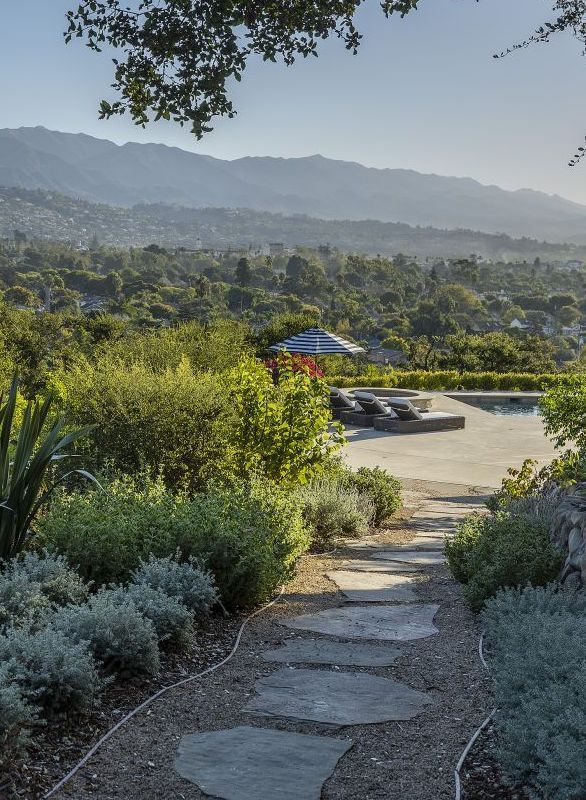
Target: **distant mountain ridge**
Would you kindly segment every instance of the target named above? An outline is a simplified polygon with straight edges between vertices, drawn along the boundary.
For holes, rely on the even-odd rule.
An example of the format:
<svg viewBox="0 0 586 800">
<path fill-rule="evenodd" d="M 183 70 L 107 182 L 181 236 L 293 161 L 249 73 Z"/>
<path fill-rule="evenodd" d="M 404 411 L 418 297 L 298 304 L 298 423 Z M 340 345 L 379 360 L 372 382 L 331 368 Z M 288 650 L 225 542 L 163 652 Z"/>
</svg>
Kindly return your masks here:
<svg viewBox="0 0 586 800">
<path fill-rule="evenodd" d="M 318 155 L 300 158 L 249 157 L 227 161 L 163 145 L 130 143 L 121 146 L 83 134 L 62 133 L 40 128 L 0 129 L 0 185 L 53 191 L 92 202 L 127 207 L 139 204 L 165 203 L 197 208 L 211 207 L 242 208 L 288 214 L 300 214 L 334 220 L 375 220 L 448 229 L 464 229 L 557 242 L 586 243 L 586 206 L 533 190 L 506 191 L 496 186 L 486 186 L 472 179 L 425 175 L 411 170 L 369 168 L 353 162 L 336 161 Z"/>
<path fill-rule="evenodd" d="M 281 242 L 288 247 L 302 246 L 317 247 L 326 243 L 343 251 L 392 256 L 400 252 L 420 258 L 443 258 L 466 257 L 472 253 L 492 260 L 513 261 L 532 261 L 537 257 L 549 261 L 586 260 L 586 246 L 554 244 L 466 230 L 447 230 L 376 221 L 327 220 L 301 215 L 288 216 L 248 209 L 210 208 L 189 208 L 167 204 L 143 204 L 128 208 L 113 207 L 105 204 L 94 204 L 51 191 L 0 186 L 0 237 L 11 237 L 16 229 L 31 239 L 46 239 L 88 246 L 95 235 L 102 244 L 139 247 L 154 243 L 171 248 L 175 247 L 221 249 L 261 248 L 269 242 Z"/>
</svg>

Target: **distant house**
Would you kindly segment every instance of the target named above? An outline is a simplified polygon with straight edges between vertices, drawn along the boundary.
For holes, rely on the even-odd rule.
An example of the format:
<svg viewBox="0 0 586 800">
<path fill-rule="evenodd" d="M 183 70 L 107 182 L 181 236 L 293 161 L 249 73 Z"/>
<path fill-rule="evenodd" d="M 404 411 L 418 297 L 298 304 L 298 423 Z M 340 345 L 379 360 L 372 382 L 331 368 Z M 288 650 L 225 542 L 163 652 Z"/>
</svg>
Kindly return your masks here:
<svg viewBox="0 0 586 800">
<path fill-rule="evenodd" d="M 514 319 L 513 319 L 509 325 L 510 328 L 512 328 L 520 330 L 527 330 L 530 326 L 516 318 Z"/>
<path fill-rule="evenodd" d="M 579 337 L 582 332 L 582 326 L 578 325 L 572 326 L 562 326 L 561 332 L 563 336 Z"/>
<path fill-rule="evenodd" d="M 369 351 L 367 358 L 372 363 L 383 366 L 397 366 L 404 365 L 409 361 L 406 355 L 403 351 L 379 347 Z"/>
<path fill-rule="evenodd" d="M 97 311 L 103 310 L 107 302 L 106 298 L 95 296 L 86 296 L 79 301 L 79 307 L 82 312 L 86 314 Z"/>
<path fill-rule="evenodd" d="M 549 336 L 553 336 L 556 332 L 556 324 L 555 320 L 553 316 L 548 314 L 546 317 L 544 325 L 542 327 L 542 331 L 544 335 Z"/>
</svg>

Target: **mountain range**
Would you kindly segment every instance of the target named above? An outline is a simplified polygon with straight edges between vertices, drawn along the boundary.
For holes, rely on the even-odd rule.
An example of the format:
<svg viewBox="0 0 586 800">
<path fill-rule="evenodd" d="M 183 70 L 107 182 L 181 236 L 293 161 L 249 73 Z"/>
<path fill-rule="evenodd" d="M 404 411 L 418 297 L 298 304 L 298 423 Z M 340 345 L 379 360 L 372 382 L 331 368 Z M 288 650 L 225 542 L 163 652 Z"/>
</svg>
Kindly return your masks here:
<svg viewBox="0 0 586 800">
<path fill-rule="evenodd" d="M 280 242 L 287 247 L 306 246 L 315 248 L 327 244 L 344 251 L 393 256 L 400 252 L 420 258 L 443 258 L 466 257 L 472 253 L 494 261 L 533 261 L 537 256 L 549 262 L 586 261 L 586 246 L 543 243 L 533 239 L 483 233 L 463 229 L 449 230 L 370 220 L 325 220 L 298 214 L 289 216 L 248 209 L 212 208 L 191 208 L 166 204 L 138 204 L 130 208 L 91 203 L 51 191 L 0 186 L 0 237 L 12 237 L 16 230 L 30 238 L 68 242 L 76 246 L 90 244 L 95 236 L 101 244 L 129 247 L 145 246 L 153 243 L 170 248 L 183 247 L 190 249 L 201 246 L 207 249 L 258 249 L 270 242 Z"/>
<path fill-rule="evenodd" d="M 562 198 L 529 189 L 508 191 L 467 178 L 437 176 L 404 169 L 377 169 L 316 155 L 299 158 L 249 157 L 228 161 L 159 144 L 128 143 L 123 145 L 81 134 L 64 133 L 38 128 L 0 129 L 0 185 L 52 191 L 91 202 L 123 207 L 139 204 L 174 204 L 193 208 L 216 207 L 249 209 L 291 215 L 299 214 L 331 220 L 374 220 L 454 230 L 463 228 L 489 233 L 534 238 L 542 241 L 586 244 L 586 206 Z"/>
</svg>

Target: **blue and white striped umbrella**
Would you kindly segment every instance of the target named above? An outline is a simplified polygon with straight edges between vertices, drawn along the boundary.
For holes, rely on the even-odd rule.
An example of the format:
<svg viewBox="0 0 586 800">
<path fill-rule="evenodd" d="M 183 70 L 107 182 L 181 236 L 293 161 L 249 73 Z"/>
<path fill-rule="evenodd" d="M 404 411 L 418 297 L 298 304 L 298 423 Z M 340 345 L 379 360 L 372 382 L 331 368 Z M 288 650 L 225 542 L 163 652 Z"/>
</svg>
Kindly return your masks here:
<svg viewBox="0 0 586 800">
<path fill-rule="evenodd" d="M 315 356 L 330 354 L 339 354 L 352 355 L 366 352 L 363 348 L 321 328 L 317 327 L 308 329 L 283 341 L 271 346 L 270 349 L 274 351 L 284 350 L 293 353 Z"/>
</svg>

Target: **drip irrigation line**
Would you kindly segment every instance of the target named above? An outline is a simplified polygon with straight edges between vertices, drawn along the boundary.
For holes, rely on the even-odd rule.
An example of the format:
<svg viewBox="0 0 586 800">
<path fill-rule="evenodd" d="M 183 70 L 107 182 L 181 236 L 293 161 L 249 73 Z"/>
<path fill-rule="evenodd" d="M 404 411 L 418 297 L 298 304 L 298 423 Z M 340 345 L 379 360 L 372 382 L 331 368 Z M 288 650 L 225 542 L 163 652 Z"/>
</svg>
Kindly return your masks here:
<svg viewBox="0 0 586 800">
<path fill-rule="evenodd" d="M 469 752 L 480 735 L 482 731 L 486 728 L 497 712 L 495 707 L 489 715 L 476 730 L 468 742 L 462 753 L 454 771 L 455 789 L 454 800 L 461 800 L 461 780 L 460 773 Z M 480 635 L 478 650 L 480 660 L 484 668 L 488 671 L 489 667 L 484 655 L 484 632 Z"/>
<path fill-rule="evenodd" d="M 162 696 L 171 690 L 185 685 L 215 671 L 232 659 L 239 647 L 244 630 L 252 619 L 272 606 L 280 599 L 284 592 L 284 585 L 278 595 L 268 603 L 248 615 L 242 623 L 236 636 L 232 649 L 224 659 L 199 673 L 187 677 L 177 682 L 162 688 L 128 713 L 111 728 L 98 740 L 78 763 L 54 786 L 43 796 L 43 800 L 48 800 L 67 784 L 100 748 L 122 727 L 130 720 Z"/>
</svg>

